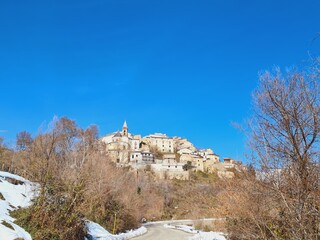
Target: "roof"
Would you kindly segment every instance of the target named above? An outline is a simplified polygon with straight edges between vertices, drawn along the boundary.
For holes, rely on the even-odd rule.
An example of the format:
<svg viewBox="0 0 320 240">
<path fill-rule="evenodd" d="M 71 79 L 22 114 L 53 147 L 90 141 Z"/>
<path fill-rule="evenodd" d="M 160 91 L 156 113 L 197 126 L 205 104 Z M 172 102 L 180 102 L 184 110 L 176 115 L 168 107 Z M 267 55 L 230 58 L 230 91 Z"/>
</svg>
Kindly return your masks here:
<svg viewBox="0 0 320 240">
<path fill-rule="evenodd" d="M 116 137 L 122 137 L 122 136 L 119 131 L 113 136 Z"/>
<path fill-rule="evenodd" d="M 158 133 L 154 133 L 156 134 L 151 134 L 145 137 L 148 138 L 156 138 L 169 139 L 169 138 L 166 134 Z"/>
<path fill-rule="evenodd" d="M 128 122 L 124 121 L 123 128 L 128 128 L 127 123 Z"/>
</svg>

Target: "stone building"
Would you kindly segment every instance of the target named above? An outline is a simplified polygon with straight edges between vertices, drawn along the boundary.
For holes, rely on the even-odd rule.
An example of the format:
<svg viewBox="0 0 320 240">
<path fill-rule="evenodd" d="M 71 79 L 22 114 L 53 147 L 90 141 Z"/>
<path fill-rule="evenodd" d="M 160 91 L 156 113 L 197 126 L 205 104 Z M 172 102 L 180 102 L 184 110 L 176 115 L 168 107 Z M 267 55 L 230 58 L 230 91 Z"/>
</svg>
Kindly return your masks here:
<svg viewBox="0 0 320 240">
<path fill-rule="evenodd" d="M 125 121 L 122 128 L 122 130 L 120 133 L 119 131 L 115 133 L 109 134 L 101 138 L 101 141 L 106 144 L 106 149 L 109 154 L 114 161 L 119 164 L 124 165 L 130 164 L 132 162 L 138 163 L 143 163 L 144 161 L 151 162 L 153 161 L 153 155 L 146 147 L 141 145 L 141 135 L 134 135 L 129 133 L 128 128 L 126 121 Z"/>
<path fill-rule="evenodd" d="M 164 160 L 162 163 L 158 164 L 152 164 L 151 167 L 154 172 L 159 179 L 173 179 L 188 180 L 190 176 L 189 173 L 189 171 L 185 171 L 183 168 L 184 164 L 182 163 L 177 163 L 176 161 L 172 160 Z"/>
<path fill-rule="evenodd" d="M 174 153 L 174 146 L 173 139 L 168 137 L 166 134 L 156 133 L 143 137 L 142 141 L 143 140 L 146 143 L 152 148 L 156 148 L 159 151 L 165 153 Z"/>
<path fill-rule="evenodd" d="M 192 152 L 193 152 L 197 151 L 196 147 L 189 141 L 185 138 L 177 137 L 173 137 L 174 147 L 177 152 L 183 149 L 187 149 L 191 151 Z"/>
<path fill-rule="evenodd" d="M 107 151 L 112 160 L 116 162 L 120 166 L 130 166 L 136 168 L 144 167 L 146 165 L 150 165 L 159 178 L 168 178 L 189 179 L 189 172 L 184 170 L 183 165 L 191 163 L 193 171 L 200 171 L 208 173 L 216 172 L 221 177 L 225 177 L 229 178 L 234 176 L 234 170 L 237 170 L 238 163 L 232 159 L 226 157 L 223 162 L 220 162 L 220 157 L 210 149 L 204 149 L 200 150 L 194 147 L 194 146 L 191 142 L 184 138 L 176 137 L 171 138 L 165 134 L 157 133 L 146 136 L 142 138 L 141 135 L 134 135 L 130 133 L 126 121 L 125 121 L 122 127 L 122 131 L 115 132 L 107 135 L 101 138 L 101 141 L 105 143 Z"/>
</svg>

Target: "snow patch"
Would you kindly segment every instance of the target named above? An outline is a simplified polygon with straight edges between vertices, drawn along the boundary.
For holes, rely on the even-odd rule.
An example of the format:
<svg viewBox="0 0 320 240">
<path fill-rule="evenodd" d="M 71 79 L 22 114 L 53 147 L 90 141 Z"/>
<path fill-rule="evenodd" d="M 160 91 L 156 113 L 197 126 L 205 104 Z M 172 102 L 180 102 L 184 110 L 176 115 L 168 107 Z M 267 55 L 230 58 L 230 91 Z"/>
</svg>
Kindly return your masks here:
<svg viewBox="0 0 320 240">
<path fill-rule="evenodd" d="M 139 228 L 134 230 L 130 230 L 125 233 L 121 233 L 119 234 L 120 238 L 122 236 L 125 238 L 123 239 L 128 239 L 143 235 L 143 234 L 147 233 L 147 231 L 146 227 L 143 226 Z"/>
<path fill-rule="evenodd" d="M 146 233 L 147 229 L 144 227 L 140 227 L 139 229 L 127 231 L 126 233 L 121 233 L 117 235 L 114 235 L 110 233 L 100 225 L 91 221 L 86 220 L 85 223 L 87 230 L 88 235 L 87 240 L 123 240 L 128 239 L 142 235 Z"/>
<path fill-rule="evenodd" d="M 189 240 L 226 240 L 226 239 L 223 233 L 219 232 L 201 232 L 201 231 L 194 236 L 189 238 Z"/>
<path fill-rule="evenodd" d="M 200 232 L 196 230 L 193 227 L 185 225 L 176 225 L 164 224 L 164 227 L 167 228 L 175 229 L 180 230 L 185 232 L 195 234 Z"/>
<path fill-rule="evenodd" d="M 27 233 L 24 229 L 13 223 L 15 219 L 10 216 L 10 212 L 18 208 L 22 207 L 22 208 L 30 206 L 32 203 L 32 199 L 36 196 L 37 192 L 38 185 L 35 184 L 17 175 L 6 172 L 0 171 L 0 192 L 4 199 L 0 199 L 0 239 L 7 240 L 13 240 L 17 238 L 21 238 L 26 240 L 30 240 L 32 239 L 29 233 Z M 22 183 L 16 185 L 10 182 L 12 180 L 16 180 Z M 7 227 L 2 223 L 6 222 L 6 225 L 10 225 L 12 228 Z"/>
<path fill-rule="evenodd" d="M 206 232 L 195 230 L 193 227 L 185 225 L 176 225 L 164 224 L 164 227 L 167 228 L 175 229 L 190 233 L 194 234 L 196 234 L 188 239 L 190 240 L 226 240 L 224 233 L 220 232 Z"/>
</svg>

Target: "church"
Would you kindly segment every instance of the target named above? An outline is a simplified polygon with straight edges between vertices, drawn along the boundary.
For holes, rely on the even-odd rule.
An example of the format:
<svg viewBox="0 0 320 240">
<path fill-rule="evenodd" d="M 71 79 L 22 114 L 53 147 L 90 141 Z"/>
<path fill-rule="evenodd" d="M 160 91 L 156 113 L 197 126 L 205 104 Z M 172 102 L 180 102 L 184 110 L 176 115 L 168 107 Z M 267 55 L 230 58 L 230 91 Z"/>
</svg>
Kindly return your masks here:
<svg viewBox="0 0 320 240">
<path fill-rule="evenodd" d="M 105 136 L 101 138 L 101 141 L 105 143 L 107 151 L 110 155 L 112 159 L 116 161 L 116 163 L 122 166 L 129 165 L 139 165 L 146 164 L 154 162 L 154 156 L 150 151 L 149 146 L 142 141 L 141 135 L 134 135 L 128 132 L 128 126 L 126 120 L 123 125 L 122 130 Z"/>
</svg>

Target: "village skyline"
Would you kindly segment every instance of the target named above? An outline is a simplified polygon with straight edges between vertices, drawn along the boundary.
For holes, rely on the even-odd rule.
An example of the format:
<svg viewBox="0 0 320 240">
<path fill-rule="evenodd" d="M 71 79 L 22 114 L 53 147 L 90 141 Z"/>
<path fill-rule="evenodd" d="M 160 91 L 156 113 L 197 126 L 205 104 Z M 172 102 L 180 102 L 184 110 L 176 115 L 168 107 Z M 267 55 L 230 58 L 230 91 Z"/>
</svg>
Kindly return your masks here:
<svg viewBox="0 0 320 240">
<path fill-rule="evenodd" d="M 65 116 L 75 120 L 82 128 L 95 123 L 99 128 L 101 136 L 118 128 L 119 122 L 129 121 L 132 131 L 145 135 L 155 132 L 163 132 L 171 136 L 177 135 L 190 139 L 196 146 L 213 148 L 222 155 L 244 160 L 246 136 L 232 126 L 233 122 L 242 123 L 252 114 L 251 95 L 258 83 L 260 73 L 278 66 L 284 70 L 288 67 L 304 65 L 319 50 L 318 25 L 320 18 L 318 13 L 319 3 L 309 0 L 305 2 L 271 1 L 248 2 L 188 1 L 151 2 L 142 0 L 133 2 L 121 1 L 61 1 L 49 2 L 37 1 L 32 4 L 25 2 L 18 4 L 9 1 L 0 3 L 0 28 L 2 32 L 0 40 L 0 61 L 1 103 L 0 134 L 10 146 L 14 145 L 16 134 L 25 130 L 35 135 L 42 124 L 50 122 L 54 115 Z"/>
<path fill-rule="evenodd" d="M 290 239 L 295 240 L 320 239 L 320 13 L 320 0 L 288 1 L 266 0 L 262 1 L 216 0 L 82 0 L 26 1 L 0 1 L 0 240 L 110 240 L 200 240 Z"/>
</svg>

